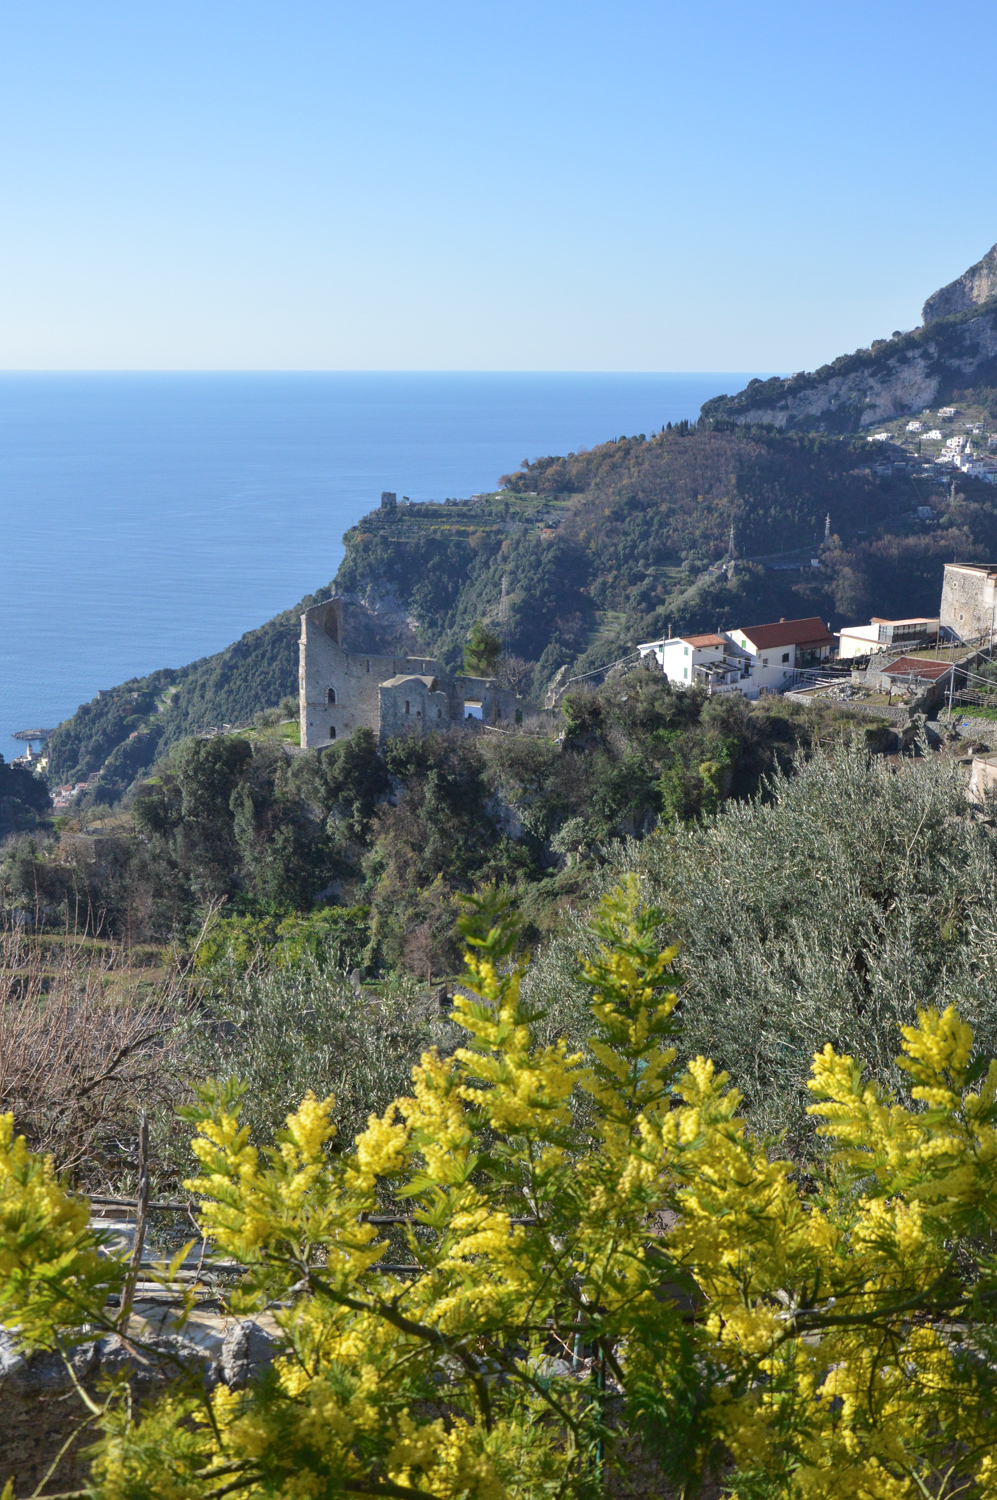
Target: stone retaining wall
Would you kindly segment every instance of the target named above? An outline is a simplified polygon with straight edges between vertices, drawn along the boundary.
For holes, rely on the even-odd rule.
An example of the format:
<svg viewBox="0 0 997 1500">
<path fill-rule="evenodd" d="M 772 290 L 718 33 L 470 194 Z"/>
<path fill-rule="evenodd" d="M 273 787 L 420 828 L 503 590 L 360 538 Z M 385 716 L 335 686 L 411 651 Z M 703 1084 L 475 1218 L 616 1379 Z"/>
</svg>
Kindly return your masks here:
<svg viewBox="0 0 997 1500">
<path fill-rule="evenodd" d="M 78 1434 L 45 1484 L 45 1493 L 57 1494 L 82 1488 L 90 1468 L 84 1451 L 95 1438 L 94 1427 L 83 1425 L 89 1415 L 71 1377 L 95 1395 L 102 1377 L 126 1375 L 139 1404 L 179 1378 L 196 1379 L 211 1387 L 221 1382 L 237 1390 L 262 1373 L 279 1348 L 276 1328 L 272 1320 L 244 1321 L 198 1308 L 180 1335 L 172 1331 L 173 1307 L 164 1302 L 144 1303 L 136 1300 L 127 1343 L 116 1335 L 90 1339 L 69 1350 L 72 1377 L 60 1355 L 47 1353 L 21 1354 L 9 1333 L 0 1328 L 0 1491 L 10 1478 L 17 1500 L 32 1495 L 73 1434 Z"/>
</svg>

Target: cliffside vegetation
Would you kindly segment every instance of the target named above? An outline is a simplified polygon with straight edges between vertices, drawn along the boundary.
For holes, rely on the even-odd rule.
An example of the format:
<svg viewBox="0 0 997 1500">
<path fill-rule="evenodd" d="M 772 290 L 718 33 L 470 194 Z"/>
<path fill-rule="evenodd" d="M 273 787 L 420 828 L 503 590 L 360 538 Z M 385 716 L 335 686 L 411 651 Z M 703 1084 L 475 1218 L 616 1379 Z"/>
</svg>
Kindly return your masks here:
<svg viewBox="0 0 997 1500">
<path fill-rule="evenodd" d="M 619 839 L 644 836 L 659 819 L 693 820 L 730 797 L 749 797 L 798 751 L 866 727 L 831 706 L 823 716 L 777 700 L 752 709 L 740 698 L 707 699 L 701 691 L 673 690 L 661 676 L 639 669 L 600 688 L 568 693 L 558 722 L 538 720 L 527 733 L 481 736 L 465 731 L 429 738 L 392 740 L 379 749 L 369 730 L 320 752 L 287 753 L 281 740 L 233 735 L 183 740 L 170 749 L 122 810 L 94 807 L 62 820 L 58 838 L 41 830 L 10 845 L 0 866 L 6 906 L 34 924 L 138 941 L 190 940 L 200 931 L 206 910 L 215 912 L 212 935 L 200 957 L 237 962 L 240 951 L 304 941 L 375 973 L 405 972 L 424 980 L 453 970 L 458 896 L 490 881 L 507 885 L 533 939 L 551 929 L 562 907 L 577 900 Z"/>
<path fill-rule="evenodd" d="M 877 614 L 903 616 L 937 610 L 944 560 L 984 558 L 997 554 L 997 488 L 961 477 L 956 491 L 941 488 L 910 468 L 896 468 L 862 439 L 782 433 L 713 421 L 620 439 L 585 452 L 538 459 L 505 476 L 503 490 L 466 502 L 414 505 L 369 514 L 345 535 L 346 555 L 333 583 L 213 657 L 124 684 L 83 706 L 55 732 L 49 744 L 50 778 L 56 785 L 102 775 L 96 799 L 113 802 L 170 747 L 192 732 L 251 724 L 253 716 L 296 692 L 298 620 L 302 609 L 336 591 L 392 609 L 370 615 L 370 628 L 460 668 L 475 628 L 501 640 L 506 680 L 538 702 L 559 667 L 581 673 L 628 654 L 637 642 L 677 630 L 701 630 L 816 613 L 836 627 Z M 724 567 L 733 526 L 736 561 Z"/>
<path fill-rule="evenodd" d="M 985 405 L 997 418 L 997 296 L 933 322 L 926 326 L 873 341 L 871 346 L 840 357 L 812 372 L 800 371 L 788 378 L 755 379 L 740 393 L 714 397 L 702 407 L 703 419 L 755 423 L 771 422 L 787 430 L 855 433 L 884 418 L 955 402 Z"/>
<path fill-rule="evenodd" d="M 33 772 L 22 766 L 7 765 L 0 755 L 0 838 L 15 832 L 37 827 L 39 817 L 48 811 L 50 803 L 47 787 Z"/>
</svg>

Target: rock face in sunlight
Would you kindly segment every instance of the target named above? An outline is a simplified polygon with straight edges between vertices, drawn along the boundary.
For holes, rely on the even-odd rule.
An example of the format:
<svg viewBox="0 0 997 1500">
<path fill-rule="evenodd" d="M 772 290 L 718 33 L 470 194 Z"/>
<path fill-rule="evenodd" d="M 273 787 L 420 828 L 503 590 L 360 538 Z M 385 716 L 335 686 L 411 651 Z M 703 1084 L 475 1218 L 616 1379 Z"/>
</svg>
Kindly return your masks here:
<svg viewBox="0 0 997 1500">
<path fill-rule="evenodd" d="M 961 276 L 929 297 L 924 305 L 922 317 L 925 326 L 952 315 L 964 312 L 981 305 L 997 294 L 997 243 L 982 258 Z"/>
<path fill-rule="evenodd" d="M 813 372 L 799 372 L 787 379 L 754 380 L 737 395 L 719 397 L 703 405 L 703 416 L 747 425 L 765 424 L 786 430 L 853 433 L 902 415 L 916 413 L 954 399 L 967 400 L 970 392 L 992 391 L 997 380 L 997 244 L 983 258 L 953 282 L 933 294 L 923 306 L 923 327 L 872 342 L 870 347 L 842 356 Z"/>
</svg>

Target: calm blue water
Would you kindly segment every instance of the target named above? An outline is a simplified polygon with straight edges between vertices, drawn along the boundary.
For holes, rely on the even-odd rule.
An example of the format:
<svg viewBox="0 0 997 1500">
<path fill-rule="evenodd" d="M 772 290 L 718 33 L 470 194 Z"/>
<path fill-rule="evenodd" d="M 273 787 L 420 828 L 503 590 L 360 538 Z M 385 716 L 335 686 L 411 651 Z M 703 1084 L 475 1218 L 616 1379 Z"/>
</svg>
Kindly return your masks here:
<svg viewBox="0 0 997 1500">
<path fill-rule="evenodd" d="M 650 432 L 665 422 L 694 417 L 705 398 L 744 386 L 748 374 L 654 375 L 350 374 L 174 374 L 0 375 L 0 752 L 8 758 L 23 748 L 8 737 L 15 729 L 55 725 L 102 687 L 212 653 L 333 578 L 342 555 L 342 533 L 388 489 L 417 500 L 486 491 L 525 457 L 579 449 L 622 433 Z"/>
</svg>

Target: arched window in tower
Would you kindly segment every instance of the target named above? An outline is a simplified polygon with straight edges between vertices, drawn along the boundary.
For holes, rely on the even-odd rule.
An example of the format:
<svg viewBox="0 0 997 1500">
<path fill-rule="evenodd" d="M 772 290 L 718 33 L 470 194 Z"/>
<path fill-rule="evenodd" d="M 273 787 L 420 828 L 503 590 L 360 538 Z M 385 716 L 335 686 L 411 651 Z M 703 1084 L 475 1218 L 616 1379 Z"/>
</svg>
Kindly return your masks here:
<svg viewBox="0 0 997 1500">
<path fill-rule="evenodd" d="M 335 726 L 330 726 L 329 733 L 329 740 L 336 740 L 336 730 Z"/>
<path fill-rule="evenodd" d="M 336 692 L 333 687 L 329 687 L 327 691 L 327 704 L 331 706 L 337 702 Z"/>
</svg>

